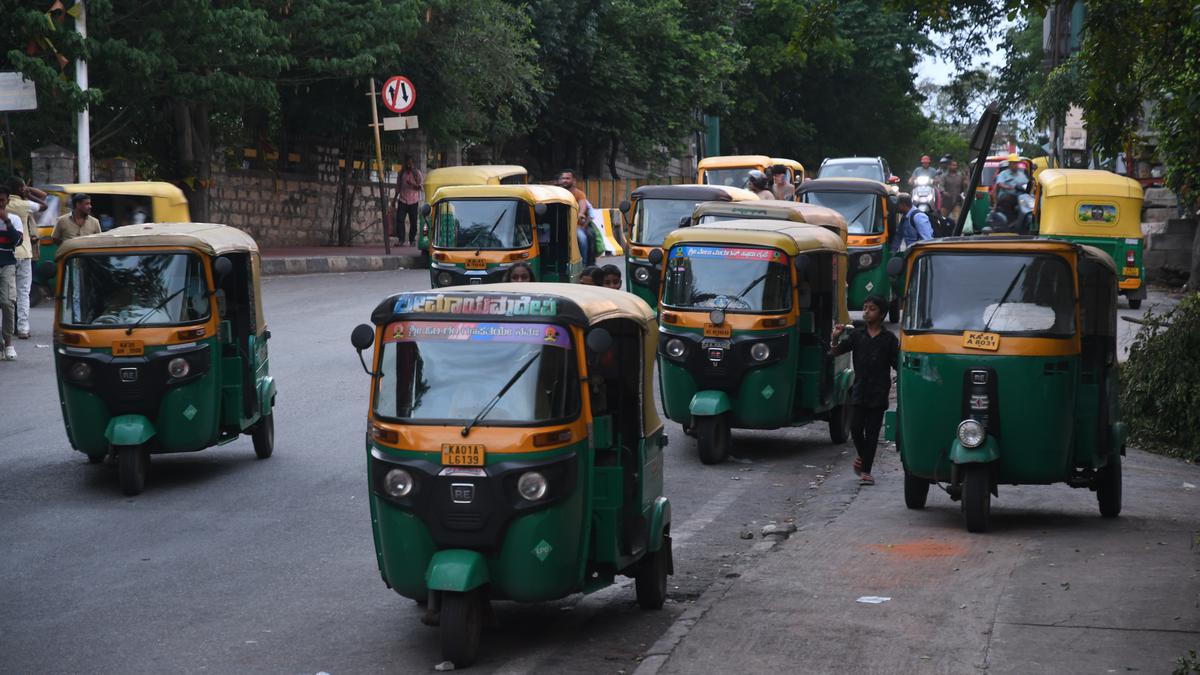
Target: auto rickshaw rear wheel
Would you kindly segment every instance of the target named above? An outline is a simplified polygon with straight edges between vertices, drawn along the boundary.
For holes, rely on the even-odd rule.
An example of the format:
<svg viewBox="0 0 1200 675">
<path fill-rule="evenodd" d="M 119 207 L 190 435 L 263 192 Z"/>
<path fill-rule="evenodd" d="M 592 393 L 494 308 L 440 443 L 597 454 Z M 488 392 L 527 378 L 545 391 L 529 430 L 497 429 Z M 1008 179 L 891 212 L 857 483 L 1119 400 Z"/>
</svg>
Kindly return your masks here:
<svg viewBox="0 0 1200 675">
<path fill-rule="evenodd" d="M 484 605 L 486 598 L 481 588 L 465 592 L 442 591 L 440 615 L 440 632 L 441 650 L 443 659 L 453 662 L 457 668 L 471 665 L 477 657 L 480 643 L 484 618 Z"/>
<path fill-rule="evenodd" d="M 921 509 L 925 508 L 930 485 L 927 480 L 914 476 L 905 469 L 904 478 L 904 496 L 906 507 L 910 509 Z"/>
<path fill-rule="evenodd" d="M 1099 470 L 1096 477 L 1096 490 L 1099 509 L 1102 516 L 1108 518 L 1114 518 L 1119 515 L 1122 507 L 1122 482 L 1121 459 L 1120 454 L 1114 454 L 1106 466 Z"/>
<path fill-rule="evenodd" d="M 149 452 L 142 446 L 126 446 L 116 448 L 118 459 L 118 474 L 120 487 L 123 493 L 130 496 L 139 495 L 144 489 L 146 476 L 149 460 Z"/>
<path fill-rule="evenodd" d="M 833 407 L 829 413 L 829 429 L 831 442 L 837 445 L 845 444 L 849 437 L 849 429 L 850 423 L 849 419 L 850 411 L 850 406 L 844 404 Z"/>
<path fill-rule="evenodd" d="M 1130 309 L 1136 310 L 1141 308 L 1142 301 L 1140 298 L 1129 298 L 1128 301 Z"/>
<path fill-rule="evenodd" d="M 658 551 L 647 553 L 640 563 L 635 579 L 635 587 L 637 600 L 640 607 L 647 610 L 657 610 L 663 608 L 667 595 L 667 579 L 671 565 L 671 539 L 668 533 L 664 532 L 661 546 Z"/>
<path fill-rule="evenodd" d="M 723 462 L 727 459 L 731 442 L 731 436 L 727 414 L 721 414 L 712 416 L 694 417 L 694 426 L 700 458 L 702 463 L 710 465 Z"/>
<path fill-rule="evenodd" d="M 973 533 L 987 532 L 990 528 L 990 501 L 991 497 L 989 469 L 986 465 L 970 464 L 963 467 L 962 508 L 967 530 Z"/>
<path fill-rule="evenodd" d="M 274 434 L 273 415 L 273 411 L 268 411 L 260 420 L 252 432 L 252 438 L 255 453 L 258 459 L 265 459 L 270 457 L 273 452 Z"/>
<path fill-rule="evenodd" d="M 102 463 L 107 455 L 101 454 L 95 455 L 89 454 L 86 456 L 88 464 L 94 465 Z"/>
</svg>

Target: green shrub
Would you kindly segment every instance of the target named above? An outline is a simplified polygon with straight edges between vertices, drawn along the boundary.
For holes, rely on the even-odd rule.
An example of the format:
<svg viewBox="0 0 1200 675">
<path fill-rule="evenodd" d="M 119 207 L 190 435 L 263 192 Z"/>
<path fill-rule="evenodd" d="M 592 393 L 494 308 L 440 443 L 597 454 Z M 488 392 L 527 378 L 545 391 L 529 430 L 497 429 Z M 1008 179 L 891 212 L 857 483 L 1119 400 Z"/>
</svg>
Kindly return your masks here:
<svg viewBox="0 0 1200 675">
<path fill-rule="evenodd" d="M 1147 325 L 1140 330 L 1131 348 L 1128 360 L 1121 368 L 1121 406 L 1123 417 L 1129 425 L 1131 444 L 1144 449 L 1196 461 L 1200 458 L 1200 294 L 1192 294 L 1183 300 L 1178 307 L 1164 314 L 1146 313 Z"/>
</svg>

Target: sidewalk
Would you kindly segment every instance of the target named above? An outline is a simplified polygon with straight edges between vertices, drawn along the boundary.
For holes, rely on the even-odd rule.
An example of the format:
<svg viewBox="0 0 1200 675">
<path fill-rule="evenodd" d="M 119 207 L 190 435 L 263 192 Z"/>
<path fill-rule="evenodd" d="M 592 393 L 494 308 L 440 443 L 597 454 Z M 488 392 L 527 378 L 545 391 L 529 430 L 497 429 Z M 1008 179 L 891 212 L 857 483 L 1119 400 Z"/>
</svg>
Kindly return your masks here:
<svg viewBox="0 0 1200 675">
<path fill-rule="evenodd" d="M 391 254 L 386 256 L 383 245 L 375 246 L 356 246 L 278 247 L 266 248 L 261 251 L 262 261 L 262 274 L 269 275 L 304 274 L 334 272 L 353 272 L 421 268 L 426 266 L 417 247 L 392 245 Z"/>
<path fill-rule="evenodd" d="M 636 675 L 660 673 L 962 673 L 1171 672 L 1177 658 L 1200 646 L 1200 521 L 1200 467 L 1131 449 L 1125 462 L 1124 513 L 1115 521 L 1099 518 L 1094 492 L 1062 486 L 1000 486 L 1000 499 L 993 499 L 993 532 L 972 536 L 963 528 L 958 505 L 934 487 L 923 512 L 904 508 L 901 469 L 894 449 L 882 449 L 874 487 L 863 488 L 847 510 L 831 522 L 811 522 L 699 609 L 693 624 L 673 626 L 683 639 L 662 641 L 651 650 Z M 881 605 L 856 602 L 862 596 L 888 597 Z M 851 480 L 845 466 L 834 479 Z"/>
</svg>

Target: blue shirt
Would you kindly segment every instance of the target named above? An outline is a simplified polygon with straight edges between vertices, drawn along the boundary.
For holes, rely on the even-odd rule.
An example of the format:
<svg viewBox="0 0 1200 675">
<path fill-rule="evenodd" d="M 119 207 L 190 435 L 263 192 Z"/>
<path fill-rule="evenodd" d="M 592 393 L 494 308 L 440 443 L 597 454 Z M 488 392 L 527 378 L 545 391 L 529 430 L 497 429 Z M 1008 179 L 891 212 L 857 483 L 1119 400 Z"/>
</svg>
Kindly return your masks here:
<svg viewBox="0 0 1200 675">
<path fill-rule="evenodd" d="M 923 212 L 915 208 L 911 208 L 901 221 L 901 235 L 906 246 L 922 240 L 933 239 L 932 226 L 928 216 Z"/>
</svg>

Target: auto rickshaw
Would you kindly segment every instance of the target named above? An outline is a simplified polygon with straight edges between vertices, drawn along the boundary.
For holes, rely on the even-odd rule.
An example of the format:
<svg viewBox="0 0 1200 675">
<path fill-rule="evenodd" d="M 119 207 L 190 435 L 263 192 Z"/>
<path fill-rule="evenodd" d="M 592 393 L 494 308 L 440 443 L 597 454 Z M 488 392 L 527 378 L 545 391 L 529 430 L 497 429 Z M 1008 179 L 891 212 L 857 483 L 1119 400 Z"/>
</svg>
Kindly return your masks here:
<svg viewBox="0 0 1200 675">
<path fill-rule="evenodd" d="M 1096 491 L 1101 516 L 1116 517 L 1121 510 L 1121 463 L 1127 431 L 1120 419 L 1116 331 L 1117 272 L 1109 256 L 1098 249 L 1062 241 L 1012 235 L 921 241 L 891 263 L 892 271 L 906 276 L 897 387 L 898 409 L 886 414 L 886 437 L 896 442 L 903 462 L 905 503 L 909 509 L 924 509 L 930 483 L 943 483 L 952 500 L 961 500 L 966 527 L 973 533 L 990 529 L 990 504 L 1000 485 L 1063 483 Z"/>
<path fill-rule="evenodd" d="M 771 158 L 772 166 L 777 165 L 781 165 L 788 169 L 787 181 L 795 185 L 803 182 L 806 176 L 805 168 L 801 163 L 795 160 L 786 158 Z"/>
<path fill-rule="evenodd" d="M 1119 292 L 1127 297 L 1131 309 L 1139 309 L 1147 295 L 1143 258 L 1143 234 L 1141 230 L 1141 213 L 1144 190 L 1138 181 L 1106 171 L 1079 169 L 1043 169 L 1038 176 L 1041 197 L 1035 220 L 1035 226 L 1040 236 L 1065 240 L 1098 248 L 1110 255 L 1119 272 Z"/>
<path fill-rule="evenodd" d="M 845 243 L 847 239 L 847 223 L 836 210 L 813 204 L 781 200 L 758 200 L 746 203 L 738 202 L 703 202 L 697 205 L 692 214 L 690 226 L 705 225 L 734 220 L 756 220 L 787 221 L 793 223 L 806 223 L 826 228 L 835 234 Z"/>
<path fill-rule="evenodd" d="M 967 231 L 981 232 L 995 203 L 994 186 L 995 178 L 1000 172 L 1002 163 L 1008 161 L 1010 156 L 1006 154 L 987 157 L 982 170 L 980 183 L 976 187 L 975 193 L 969 207 L 970 229 Z M 1030 186 L 1034 186 L 1033 172 L 1036 167 L 1028 157 L 1019 157 L 1019 164 L 1023 166 L 1030 179 Z M 976 163 L 972 162 L 972 172 Z"/>
<path fill-rule="evenodd" d="M 187 199 L 180 188 L 169 183 L 149 181 L 128 181 L 79 184 L 56 184 L 39 186 L 47 195 L 47 207 L 37 216 L 40 251 L 39 261 L 52 264 L 38 266 L 38 270 L 52 271 L 57 247 L 50 236 L 59 217 L 71 211 L 70 196 L 81 193 L 89 195 L 92 202 L 92 215 L 100 221 L 103 230 L 134 224 L 153 222 L 191 222 Z M 54 275 L 37 274 L 35 279 L 37 291 L 31 293 L 31 304 L 37 305 L 44 296 L 50 296 L 55 285 Z"/>
<path fill-rule="evenodd" d="M 263 460 L 273 453 L 276 385 L 269 372 L 267 343 L 270 337 L 262 311 L 259 251 L 253 238 L 238 229 L 216 224 L 169 223 L 133 225 L 66 241 L 57 249 L 58 285 L 54 332 L 54 356 L 63 418 L 70 443 L 94 464 L 115 453 L 121 490 L 131 496 L 143 491 L 150 455 L 196 451 L 234 441 L 242 434 L 251 435 L 256 456 Z"/>
<path fill-rule="evenodd" d="M 432 287 L 493 283 L 503 281 L 508 269 L 518 262 L 529 265 L 536 281 L 570 282 L 577 279 L 583 265 L 576 236 L 578 204 L 570 192 L 560 187 L 540 185 L 446 186 L 436 193 L 431 204 L 422 206 L 423 213 L 432 213 L 433 231 L 430 272 Z"/>
<path fill-rule="evenodd" d="M 887 186 L 877 181 L 855 178 L 819 178 L 803 184 L 797 188 L 797 198 L 803 202 L 822 205 L 838 211 L 848 223 L 848 305 L 853 308 L 861 308 L 867 296 L 874 294 L 887 299 L 889 303 L 888 320 L 894 323 L 900 319 L 900 306 L 898 293 L 893 289 L 887 271 L 887 263 L 899 249 L 901 242 L 898 232 L 898 219 L 894 201 Z"/>
<path fill-rule="evenodd" d="M 708 201 L 740 202 L 759 200 L 754 193 L 740 188 L 715 185 L 686 185 L 650 185 L 639 187 L 631 193 L 632 204 L 622 201 L 620 209 L 627 219 L 629 245 L 625 254 L 625 277 L 627 290 L 639 296 L 652 307 L 658 308 L 658 285 L 650 283 L 656 266 L 648 262 L 651 252 L 660 248 L 666 235 L 689 219 L 698 203 Z"/>
<path fill-rule="evenodd" d="M 506 284 L 395 294 L 378 304 L 369 324 L 355 327 L 351 341 L 360 354 L 375 344 L 366 442 L 372 526 L 379 569 L 389 589 L 428 605 L 427 623 L 440 623 L 441 654 L 460 668 L 474 661 L 489 600 L 545 601 L 609 586 L 618 574 L 634 578 L 639 606 L 659 610 L 666 599 L 666 577 L 673 573 L 670 502 L 662 495 L 666 438 L 655 408 L 652 386 L 656 334 L 653 311 L 637 297 L 619 290 L 571 284 Z"/>
<path fill-rule="evenodd" d="M 840 236 L 823 227 L 786 221 L 734 220 L 676 230 L 667 237 L 665 262 L 661 252 L 653 256 L 665 265 L 659 319 L 659 365 L 661 398 L 665 414 L 697 437 L 700 460 L 708 465 L 724 461 L 731 450 L 731 428 L 772 429 L 827 420 L 832 442 L 844 443 L 847 436 L 847 398 L 854 379 L 850 354 L 829 357 L 831 331 L 836 324 L 848 322 L 845 295 L 846 248 Z"/>
<path fill-rule="evenodd" d="M 736 155 L 734 156 L 713 156 L 702 159 L 698 164 L 698 170 L 697 183 L 701 184 L 741 188 L 747 188 L 747 175 L 750 170 L 757 170 L 765 172 L 776 163 L 771 157 L 763 155 Z"/>
<path fill-rule="evenodd" d="M 423 187 L 425 204 L 432 203 L 436 191 L 443 187 L 461 185 L 520 185 L 528 183 L 528 174 L 524 167 L 517 165 L 466 165 L 443 167 L 430 170 L 425 176 Z M 420 219 L 421 225 L 418 243 L 418 250 L 429 252 L 429 217 L 423 214 Z"/>
</svg>

